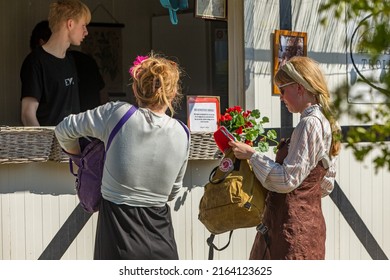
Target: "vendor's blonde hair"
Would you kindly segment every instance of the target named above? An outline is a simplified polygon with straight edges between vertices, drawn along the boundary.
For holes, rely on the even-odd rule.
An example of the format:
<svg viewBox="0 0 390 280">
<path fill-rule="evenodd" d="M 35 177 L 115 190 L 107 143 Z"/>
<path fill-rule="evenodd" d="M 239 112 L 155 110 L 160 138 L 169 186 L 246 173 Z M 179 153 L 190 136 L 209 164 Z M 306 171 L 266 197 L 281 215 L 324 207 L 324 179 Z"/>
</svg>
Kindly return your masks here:
<svg viewBox="0 0 390 280">
<path fill-rule="evenodd" d="M 78 0 L 60 0 L 50 4 L 50 8 L 48 18 L 50 28 L 52 32 L 56 32 L 60 27 L 62 23 L 68 21 L 66 20 L 72 19 L 78 21 L 83 18 L 85 19 L 87 24 L 91 21 L 91 13 L 89 9 L 85 4 Z"/>
<path fill-rule="evenodd" d="M 325 116 L 330 123 L 332 132 L 332 143 L 330 151 L 331 156 L 339 154 L 341 147 L 341 130 L 335 118 L 330 98 L 330 94 L 327 85 L 326 80 L 317 62 L 310 58 L 302 56 L 294 56 L 288 61 L 295 69 L 298 74 L 307 82 L 310 87 L 309 91 L 306 87 L 306 90 L 315 96 L 319 104 L 322 108 Z M 285 84 L 291 82 L 300 82 L 295 80 L 285 72 L 282 66 L 275 75 L 275 84 Z"/>
<path fill-rule="evenodd" d="M 173 117 L 175 111 L 174 109 L 182 97 L 181 92 L 180 80 L 181 72 L 179 65 L 173 61 L 163 57 L 164 56 L 152 53 L 139 64 L 133 66 L 131 71 L 132 85 L 133 90 L 137 103 L 140 107 L 155 108 L 159 109 L 167 105 Z"/>
</svg>

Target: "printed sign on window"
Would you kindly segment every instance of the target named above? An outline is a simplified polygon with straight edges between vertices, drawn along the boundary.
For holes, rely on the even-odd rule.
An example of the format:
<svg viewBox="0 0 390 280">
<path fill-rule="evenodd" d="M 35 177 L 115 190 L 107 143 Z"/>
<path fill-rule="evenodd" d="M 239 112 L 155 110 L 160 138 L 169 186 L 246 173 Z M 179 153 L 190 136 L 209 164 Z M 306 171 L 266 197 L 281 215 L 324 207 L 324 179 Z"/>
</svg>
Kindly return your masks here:
<svg viewBox="0 0 390 280">
<path fill-rule="evenodd" d="M 189 128 L 192 132 L 215 132 L 218 128 L 218 121 L 220 117 L 220 100 L 219 96 L 187 96 L 188 119 L 187 123 Z"/>
</svg>

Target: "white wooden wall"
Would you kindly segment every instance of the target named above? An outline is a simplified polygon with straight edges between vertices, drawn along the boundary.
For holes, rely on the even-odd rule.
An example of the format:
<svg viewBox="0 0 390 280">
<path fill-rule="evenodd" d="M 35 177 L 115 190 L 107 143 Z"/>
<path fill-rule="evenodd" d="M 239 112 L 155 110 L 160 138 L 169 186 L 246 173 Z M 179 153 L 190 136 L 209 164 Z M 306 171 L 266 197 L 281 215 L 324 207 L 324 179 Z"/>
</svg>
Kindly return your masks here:
<svg viewBox="0 0 390 280">
<path fill-rule="evenodd" d="M 68 164 L 64 163 L 47 162 L 47 163 L 11 164 L 0 165 L 0 259 L 7 260 L 31 260 L 38 259 L 48 246 L 74 210 L 78 203 L 74 190 L 74 178 L 69 172 Z M 200 161 L 190 161 L 185 180 L 185 186 L 182 191 L 174 201 L 170 203 L 176 239 L 177 241 L 180 259 L 195 260 L 208 259 L 208 247 L 205 241 L 210 234 L 197 219 L 199 202 L 203 192 L 203 186 L 206 182 L 212 168 L 217 165 L 218 161 Z M 78 236 L 66 251 L 61 259 L 92 259 L 97 218 L 97 214 L 93 214 Z M 254 228 L 247 230 L 237 230 L 233 235 L 233 240 L 229 248 L 220 253 L 215 252 L 215 259 L 246 259 L 249 253 L 255 232 Z M 222 247 L 227 241 L 227 233 L 216 238 L 216 245 Z M 58 244 L 52 248 L 58 251 Z M 62 240 L 63 246 L 66 241 Z"/>
<path fill-rule="evenodd" d="M 74 210 L 78 203 L 74 190 L 74 178 L 70 174 L 66 163 L 46 163 L 10 164 L 0 164 L 0 260 L 30 260 L 39 259 Z M 390 179 L 390 172 L 384 171 L 375 174 L 369 159 L 363 164 L 356 162 L 350 152 L 344 149 L 339 160 L 339 174 L 336 180 L 385 254 L 390 256 L 390 202 L 390 190 L 388 186 Z M 210 161 L 192 160 L 189 164 L 183 190 L 174 201 L 170 204 L 180 260 L 205 260 L 208 256 L 208 247 L 205 241 L 210 234 L 197 219 L 199 202 L 203 192 L 203 187 L 212 169 L 219 161 Z M 370 256 L 330 197 L 325 197 L 323 201 L 323 208 L 327 226 L 326 259 L 333 260 L 370 260 Z M 92 259 L 93 253 L 97 215 L 94 214 L 64 253 L 61 259 Z M 215 259 L 230 260 L 244 260 L 248 258 L 255 234 L 255 228 L 235 230 L 230 246 L 222 252 L 215 252 Z M 223 234 L 216 237 L 216 244 L 222 247 L 227 241 L 228 234 Z M 51 247 L 54 252 L 66 243 L 67 232 L 62 232 L 65 236 L 60 243 Z M 77 226 L 72 225 L 71 229 Z"/>
</svg>

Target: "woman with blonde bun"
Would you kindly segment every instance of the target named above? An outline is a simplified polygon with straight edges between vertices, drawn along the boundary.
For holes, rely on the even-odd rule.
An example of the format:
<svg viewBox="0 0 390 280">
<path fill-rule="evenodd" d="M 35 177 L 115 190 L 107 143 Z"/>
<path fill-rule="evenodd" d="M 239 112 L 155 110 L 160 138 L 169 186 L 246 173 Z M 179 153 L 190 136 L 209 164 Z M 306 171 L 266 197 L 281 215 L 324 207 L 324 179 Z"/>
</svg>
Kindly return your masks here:
<svg viewBox="0 0 390 280">
<path fill-rule="evenodd" d="M 176 63 L 160 55 L 152 54 L 148 56 L 138 56 L 130 70 L 132 85 L 138 108 L 124 124 L 116 135 L 109 150 L 107 151 L 102 180 L 102 193 L 103 199 L 100 205 L 96 234 L 94 259 L 116 260 L 121 259 L 178 259 L 178 255 L 171 218 L 170 208 L 167 202 L 173 200 L 182 188 L 184 175 L 186 170 L 190 146 L 188 129 L 184 124 L 173 118 L 175 101 L 180 97 L 180 68 Z M 80 154 L 79 138 L 87 136 L 95 137 L 107 143 L 109 135 L 122 116 L 134 105 L 124 102 L 110 102 L 95 109 L 67 117 L 56 127 L 55 132 L 61 146 L 66 151 L 72 154 Z M 172 112 L 169 116 L 165 113 L 168 109 Z"/>
</svg>

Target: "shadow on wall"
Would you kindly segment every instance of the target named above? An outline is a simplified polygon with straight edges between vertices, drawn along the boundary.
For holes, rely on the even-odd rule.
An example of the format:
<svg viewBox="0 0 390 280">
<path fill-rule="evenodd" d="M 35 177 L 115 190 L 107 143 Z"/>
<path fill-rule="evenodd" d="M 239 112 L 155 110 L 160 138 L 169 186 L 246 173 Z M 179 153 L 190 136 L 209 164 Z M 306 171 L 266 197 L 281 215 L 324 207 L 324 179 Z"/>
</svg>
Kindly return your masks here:
<svg viewBox="0 0 390 280">
<path fill-rule="evenodd" d="M 192 189 L 196 187 L 197 186 L 190 186 L 188 187 L 183 187 L 184 191 L 182 194 L 183 195 L 178 196 L 175 200 L 176 200 L 174 207 L 174 211 L 178 211 L 181 207 L 182 205 L 183 207 L 187 199 L 188 195 L 192 190 Z"/>
<path fill-rule="evenodd" d="M 20 192 L 29 192 L 34 194 L 55 195 L 75 195 L 75 177 L 70 172 L 68 163 L 43 162 L 43 163 L 0 164 L 0 194 L 6 194 Z"/>
</svg>

